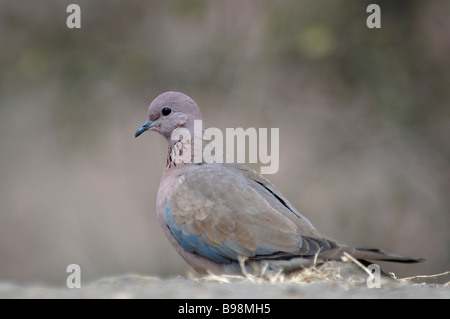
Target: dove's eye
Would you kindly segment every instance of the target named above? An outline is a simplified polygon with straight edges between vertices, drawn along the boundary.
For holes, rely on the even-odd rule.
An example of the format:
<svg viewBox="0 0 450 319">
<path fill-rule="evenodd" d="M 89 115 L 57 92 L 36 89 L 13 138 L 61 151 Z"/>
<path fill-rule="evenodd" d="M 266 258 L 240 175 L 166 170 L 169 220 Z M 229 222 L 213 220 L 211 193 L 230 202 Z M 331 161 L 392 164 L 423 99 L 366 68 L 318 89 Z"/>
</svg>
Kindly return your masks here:
<svg viewBox="0 0 450 319">
<path fill-rule="evenodd" d="M 163 115 L 166 116 L 170 114 L 171 113 L 171 109 L 168 107 L 164 107 L 161 112 L 162 112 Z"/>
</svg>

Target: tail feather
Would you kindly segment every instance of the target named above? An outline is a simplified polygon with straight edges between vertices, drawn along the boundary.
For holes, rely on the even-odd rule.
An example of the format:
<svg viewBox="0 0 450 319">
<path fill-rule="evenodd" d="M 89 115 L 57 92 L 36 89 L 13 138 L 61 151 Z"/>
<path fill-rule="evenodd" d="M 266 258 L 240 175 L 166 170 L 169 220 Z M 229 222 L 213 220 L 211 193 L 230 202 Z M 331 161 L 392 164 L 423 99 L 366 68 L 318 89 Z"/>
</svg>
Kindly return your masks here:
<svg viewBox="0 0 450 319">
<path fill-rule="evenodd" d="M 425 260 L 422 258 L 418 258 L 397 254 L 381 251 L 383 250 L 375 249 L 356 248 L 355 250 L 354 257 L 357 259 L 363 259 L 385 261 L 391 262 L 406 263 L 415 263 L 422 262 Z"/>
</svg>

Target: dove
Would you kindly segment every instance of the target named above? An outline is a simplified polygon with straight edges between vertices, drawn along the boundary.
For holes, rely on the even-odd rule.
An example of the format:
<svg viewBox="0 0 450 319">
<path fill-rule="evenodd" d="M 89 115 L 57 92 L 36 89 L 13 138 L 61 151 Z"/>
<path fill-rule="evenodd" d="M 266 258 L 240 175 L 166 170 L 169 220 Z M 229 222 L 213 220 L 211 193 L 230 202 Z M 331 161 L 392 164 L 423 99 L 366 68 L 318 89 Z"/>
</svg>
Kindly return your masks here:
<svg viewBox="0 0 450 319">
<path fill-rule="evenodd" d="M 157 218 L 163 231 L 174 248 L 190 267 L 200 274 L 239 275 L 260 269 L 288 272 L 299 270 L 312 265 L 329 261 L 342 260 L 343 256 L 348 255 L 360 261 L 385 261 L 405 263 L 413 263 L 422 261 L 422 259 L 387 252 L 377 249 L 356 248 L 337 241 L 326 236 L 317 230 L 312 223 L 295 208 L 268 179 L 252 169 L 240 163 L 193 161 L 195 143 L 204 148 L 204 141 L 194 131 L 195 121 L 202 121 L 202 114 L 196 102 L 188 96 L 179 92 L 166 92 L 156 97 L 150 105 L 148 111 L 148 120 L 135 132 L 135 138 L 147 131 L 155 131 L 165 137 L 168 143 L 168 154 L 158 191 L 156 203 Z M 185 132 L 182 136 L 173 132 Z"/>
</svg>

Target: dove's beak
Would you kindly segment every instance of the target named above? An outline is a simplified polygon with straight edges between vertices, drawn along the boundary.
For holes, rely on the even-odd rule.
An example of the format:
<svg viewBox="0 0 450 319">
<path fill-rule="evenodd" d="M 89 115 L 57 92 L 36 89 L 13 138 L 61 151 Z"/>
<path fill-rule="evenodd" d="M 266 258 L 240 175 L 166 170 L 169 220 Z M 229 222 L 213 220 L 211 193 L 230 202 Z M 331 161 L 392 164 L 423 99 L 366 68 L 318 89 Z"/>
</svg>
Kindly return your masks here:
<svg viewBox="0 0 450 319">
<path fill-rule="evenodd" d="M 151 125 L 155 122 L 150 120 L 148 121 L 147 121 L 137 130 L 135 134 L 135 138 L 136 138 L 144 132 L 150 129 Z"/>
</svg>

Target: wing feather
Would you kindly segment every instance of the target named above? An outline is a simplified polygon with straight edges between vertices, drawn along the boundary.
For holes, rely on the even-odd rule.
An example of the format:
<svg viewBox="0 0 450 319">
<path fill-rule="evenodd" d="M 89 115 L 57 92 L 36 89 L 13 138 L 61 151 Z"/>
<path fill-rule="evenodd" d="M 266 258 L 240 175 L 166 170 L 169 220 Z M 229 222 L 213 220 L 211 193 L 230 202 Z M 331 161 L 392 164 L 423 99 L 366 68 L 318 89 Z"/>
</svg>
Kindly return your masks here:
<svg viewBox="0 0 450 319">
<path fill-rule="evenodd" d="M 219 262 L 237 260 L 238 255 L 254 258 L 260 258 L 265 256 L 269 258 L 283 258 L 300 255 L 311 256 L 321 251 L 328 250 L 332 247 L 329 241 L 315 229 L 309 221 L 305 218 L 266 180 L 260 175 L 253 171 L 234 165 L 203 164 L 190 167 L 183 172 L 183 180 L 173 191 L 166 204 L 166 215 L 169 227 L 180 244 L 187 249 Z"/>
</svg>

